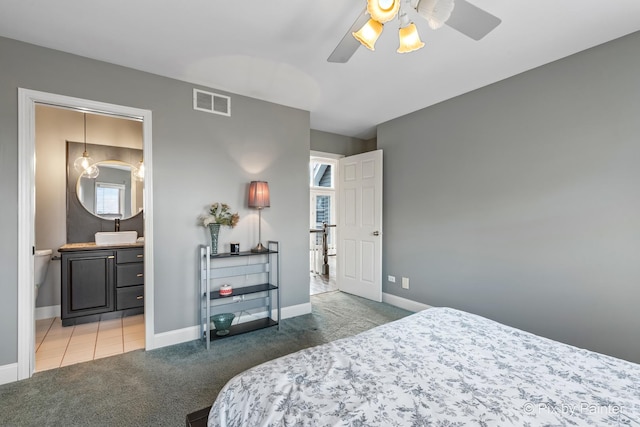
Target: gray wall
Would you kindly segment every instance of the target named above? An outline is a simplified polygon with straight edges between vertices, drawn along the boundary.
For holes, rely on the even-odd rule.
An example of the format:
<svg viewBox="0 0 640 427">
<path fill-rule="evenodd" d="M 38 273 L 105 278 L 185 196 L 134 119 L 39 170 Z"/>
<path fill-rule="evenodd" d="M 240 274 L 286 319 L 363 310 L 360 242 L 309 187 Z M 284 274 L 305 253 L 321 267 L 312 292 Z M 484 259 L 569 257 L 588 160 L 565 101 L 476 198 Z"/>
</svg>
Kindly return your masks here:
<svg viewBox="0 0 640 427">
<path fill-rule="evenodd" d="M 347 156 L 375 150 L 376 148 L 376 139 L 365 140 L 312 129 L 310 132 L 310 150 L 328 153 L 339 154 Z"/>
<path fill-rule="evenodd" d="M 282 241 L 282 266 L 283 306 L 309 303 L 308 274 L 308 209 L 309 113 L 303 111 L 231 94 L 232 117 L 225 117 L 191 110 L 193 85 L 122 67 L 0 38 L 0 188 L 2 200 L 0 204 L 0 272 L 0 311 L 3 320 L 0 324 L 0 366 L 17 362 L 17 240 L 18 209 L 17 200 L 18 120 L 17 91 L 19 87 L 146 109 L 153 110 L 153 151 L 155 287 L 155 334 L 193 326 L 198 323 L 197 271 L 197 245 L 207 243 L 206 230 L 198 225 L 197 217 L 205 212 L 206 206 L 215 201 L 226 202 L 241 215 L 239 227 L 222 230 L 221 242 L 238 241 L 245 248 L 255 245 L 257 238 L 257 214 L 246 206 L 246 187 L 251 180 L 267 180 L 271 189 L 271 207 L 263 212 L 263 240 L 274 239 Z"/>
<path fill-rule="evenodd" d="M 410 277 L 410 290 L 385 282 L 383 291 L 427 304 L 464 309 L 554 339 L 637 362 L 640 356 L 640 166 L 640 33 L 634 34 L 378 126 L 378 148 L 384 149 L 384 274 Z"/>
</svg>

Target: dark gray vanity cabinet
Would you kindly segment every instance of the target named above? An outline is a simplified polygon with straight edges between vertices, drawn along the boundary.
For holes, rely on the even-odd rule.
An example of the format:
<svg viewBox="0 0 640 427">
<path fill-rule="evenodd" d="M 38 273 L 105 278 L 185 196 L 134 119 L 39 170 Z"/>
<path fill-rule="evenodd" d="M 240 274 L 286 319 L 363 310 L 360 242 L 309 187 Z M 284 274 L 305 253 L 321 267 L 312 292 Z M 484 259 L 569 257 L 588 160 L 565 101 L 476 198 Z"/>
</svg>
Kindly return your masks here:
<svg viewBox="0 0 640 427">
<path fill-rule="evenodd" d="M 116 310 L 122 310 L 144 306 L 144 264 L 143 259 L 144 253 L 143 248 L 137 248 L 133 249 L 122 249 L 117 251 L 116 256 Z"/>
<path fill-rule="evenodd" d="M 62 264 L 62 289 L 61 316 L 63 325 L 75 324 L 75 318 L 109 312 L 115 310 L 115 251 L 105 250 L 97 250 L 93 251 L 61 252 Z"/>
<path fill-rule="evenodd" d="M 144 313 L 144 247 L 94 249 L 96 244 L 68 244 L 59 249 L 62 262 L 62 281 L 61 316 L 63 326 L 114 318 Z"/>
</svg>

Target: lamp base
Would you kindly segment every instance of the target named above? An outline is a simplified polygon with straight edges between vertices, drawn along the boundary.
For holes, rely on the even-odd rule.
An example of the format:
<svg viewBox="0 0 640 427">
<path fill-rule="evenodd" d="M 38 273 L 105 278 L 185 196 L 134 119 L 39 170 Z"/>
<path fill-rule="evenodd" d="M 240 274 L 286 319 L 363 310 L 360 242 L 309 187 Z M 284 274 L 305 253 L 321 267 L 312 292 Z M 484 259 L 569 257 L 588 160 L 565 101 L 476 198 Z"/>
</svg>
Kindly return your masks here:
<svg viewBox="0 0 640 427">
<path fill-rule="evenodd" d="M 269 249 L 263 246 L 261 242 L 257 244 L 257 246 L 251 249 L 251 252 L 256 253 L 264 252 L 268 252 L 269 250 Z"/>
</svg>

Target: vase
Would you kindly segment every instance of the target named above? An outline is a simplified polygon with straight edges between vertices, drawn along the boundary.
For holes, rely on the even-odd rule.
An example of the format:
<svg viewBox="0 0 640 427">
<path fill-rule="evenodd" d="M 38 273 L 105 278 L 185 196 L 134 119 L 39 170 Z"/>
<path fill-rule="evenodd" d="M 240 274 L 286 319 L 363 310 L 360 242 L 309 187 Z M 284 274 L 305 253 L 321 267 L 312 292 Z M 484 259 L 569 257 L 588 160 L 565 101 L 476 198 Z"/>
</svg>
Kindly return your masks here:
<svg viewBox="0 0 640 427">
<path fill-rule="evenodd" d="M 217 254 L 218 252 L 218 237 L 220 228 L 220 224 L 216 223 L 213 223 L 208 225 L 211 237 L 211 254 Z"/>
</svg>

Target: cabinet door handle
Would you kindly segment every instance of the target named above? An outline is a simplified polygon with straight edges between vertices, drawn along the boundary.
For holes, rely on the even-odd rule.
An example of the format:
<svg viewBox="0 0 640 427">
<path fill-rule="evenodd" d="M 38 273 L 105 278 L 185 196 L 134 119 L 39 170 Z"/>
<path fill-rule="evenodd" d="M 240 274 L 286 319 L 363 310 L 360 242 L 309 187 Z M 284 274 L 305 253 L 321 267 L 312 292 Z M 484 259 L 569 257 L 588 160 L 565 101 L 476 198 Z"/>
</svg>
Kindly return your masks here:
<svg viewBox="0 0 640 427">
<path fill-rule="evenodd" d="M 137 273 L 137 277 L 143 277 L 143 273 L 139 273 L 138 275 Z"/>
<path fill-rule="evenodd" d="M 139 254 L 138 253 L 137 258 L 142 258 L 145 256 L 143 254 Z"/>
<path fill-rule="evenodd" d="M 115 256 L 109 256 L 106 258 L 111 259 L 115 259 Z"/>
<path fill-rule="evenodd" d="M 137 296 L 136 298 L 137 300 L 141 300 L 145 297 L 143 296 Z"/>
</svg>

